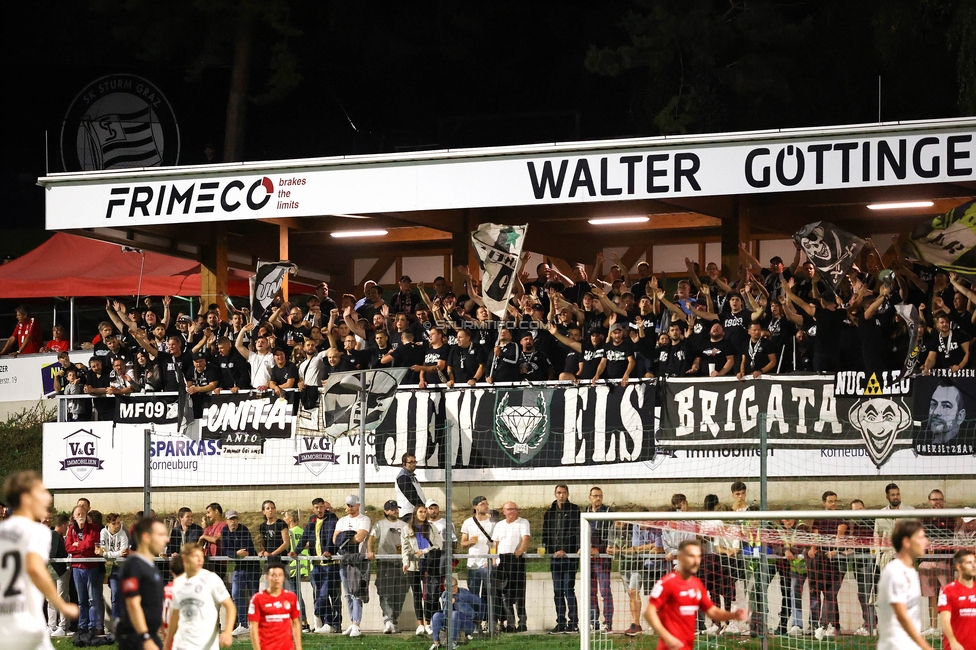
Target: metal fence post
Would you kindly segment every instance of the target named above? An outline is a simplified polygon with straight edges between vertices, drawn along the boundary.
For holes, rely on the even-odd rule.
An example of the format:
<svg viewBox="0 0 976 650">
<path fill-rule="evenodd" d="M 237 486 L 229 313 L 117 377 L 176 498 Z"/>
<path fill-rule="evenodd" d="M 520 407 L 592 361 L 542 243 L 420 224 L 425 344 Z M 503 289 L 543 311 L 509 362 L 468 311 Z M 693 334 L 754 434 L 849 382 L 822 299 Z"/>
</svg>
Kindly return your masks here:
<svg viewBox="0 0 976 650">
<path fill-rule="evenodd" d="M 151 458 L 151 441 L 152 427 L 148 427 L 144 429 L 144 475 L 143 498 L 143 516 L 150 516 L 151 510 L 151 495 L 150 491 L 151 481 L 151 472 L 150 468 Z"/>
<path fill-rule="evenodd" d="M 452 644 L 454 628 L 453 613 L 453 550 L 452 487 L 452 442 L 450 417 L 445 419 L 444 442 L 445 497 L 446 518 L 445 525 L 444 545 L 446 557 L 446 570 L 445 583 L 446 605 L 444 613 L 446 618 L 447 639 L 446 648 L 451 648 Z M 435 638 L 435 643 L 439 640 Z"/>
</svg>

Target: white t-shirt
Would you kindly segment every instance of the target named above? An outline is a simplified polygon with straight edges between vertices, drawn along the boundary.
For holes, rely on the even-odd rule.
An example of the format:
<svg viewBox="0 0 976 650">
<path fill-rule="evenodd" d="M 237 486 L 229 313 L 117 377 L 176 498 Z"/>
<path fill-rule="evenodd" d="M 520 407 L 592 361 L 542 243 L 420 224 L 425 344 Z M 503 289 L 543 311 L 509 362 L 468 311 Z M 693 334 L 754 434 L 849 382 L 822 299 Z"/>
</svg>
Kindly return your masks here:
<svg viewBox="0 0 976 650">
<path fill-rule="evenodd" d="M 191 578 L 187 577 L 182 581 L 174 581 L 171 609 L 180 611 L 179 622 L 173 645 L 174 649 L 185 650 L 218 650 L 220 604 L 230 596 L 223 581 L 215 574 L 207 570 L 203 569 Z"/>
<path fill-rule="evenodd" d="M 877 608 L 878 618 L 878 650 L 916 650 L 920 647 L 911 639 L 898 620 L 892 607 L 892 603 L 906 604 L 908 617 L 915 626 L 918 632 L 922 632 L 920 607 L 921 593 L 919 577 L 915 568 L 907 566 L 896 558 L 883 569 L 878 586 Z"/>
<path fill-rule="evenodd" d="M 40 643 L 46 629 L 43 611 L 44 597 L 35 586 L 27 573 L 27 555 L 33 553 L 39 555 L 44 564 L 48 562 L 52 536 L 51 530 L 39 523 L 17 515 L 0 522 L 0 630 L 7 635 L 13 632 L 15 637 L 37 637 L 35 642 Z"/>
<path fill-rule="evenodd" d="M 347 515 L 339 519 L 336 524 L 335 529 L 336 533 L 347 531 L 357 532 L 361 530 L 367 533 L 360 544 L 358 552 L 365 553 L 367 549 L 367 544 L 368 534 L 372 525 L 369 517 L 363 514 L 354 517 Z M 352 542 L 345 547 L 350 550 Z"/>
<path fill-rule="evenodd" d="M 260 386 L 268 386 L 270 381 L 270 370 L 274 367 L 273 354 L 269 352 L 262 355 L 252 351 L 248 358 L 250 369 L 251 386 L 256 389 Z"/>
<path fill-rule="evenodd" d="M 474 517 L 470 517 L 463 522 L 461 531 L 462 537 L 466 534 L 469 540 L 476 537 L 478 538 L 476 543 L 468 547 L 468 553 L 476 555 L 487 555 L 489 551 L 489 544 L 486 535 L 479 529 Z M 469 569 L 482 568 L 487 565 L 487 558 L 472 558 L 467 561 L 467 565 Z M 489 518 L 480 522 L 482 529 L 495 539 L 493 532 L 496 524 Z"/>
<path fill-rule="evenodd" d="M 441 535 L 441 538 L 452 543 L 457 541 L 456 532 L 452 522 L 450 535 L 446 535 L 446 528 L 447 520 L 442 516 L 436 520 L 430 520 L 430 524 L 436 528 Z"/>
<path fill-rule="evenodd" d="M 492 534 L 493 539 L 498 543 L 498 555 L 512 553 L 518 548 L 522 541 L 523 536 L 530 536 L 530 523 L 525 519 L 520 517 L 510 523 L 506 520 L 502 520 L 496 524 Z"/>
</svg>

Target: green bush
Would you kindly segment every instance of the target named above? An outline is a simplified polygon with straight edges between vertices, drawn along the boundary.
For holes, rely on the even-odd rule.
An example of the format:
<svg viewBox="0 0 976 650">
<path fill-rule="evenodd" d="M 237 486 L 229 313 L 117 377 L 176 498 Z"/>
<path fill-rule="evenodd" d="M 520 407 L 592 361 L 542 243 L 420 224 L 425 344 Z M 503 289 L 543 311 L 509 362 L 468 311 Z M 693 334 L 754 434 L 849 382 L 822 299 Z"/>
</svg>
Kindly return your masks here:
<svg viewBox="0 0 976 650">
<path fill-rule="evenodd" d="M 47 407 L 41 402 L 32 408 L 25 409 L 18 413 L 10 416 L 5 422 L 0 422 L 0 473 L 1 478 L 15 471 L 28 469 L 41 472 L 42 464 L 42 443 L 43 423 L 56 420 L 56 409 Z"/>
</svg>

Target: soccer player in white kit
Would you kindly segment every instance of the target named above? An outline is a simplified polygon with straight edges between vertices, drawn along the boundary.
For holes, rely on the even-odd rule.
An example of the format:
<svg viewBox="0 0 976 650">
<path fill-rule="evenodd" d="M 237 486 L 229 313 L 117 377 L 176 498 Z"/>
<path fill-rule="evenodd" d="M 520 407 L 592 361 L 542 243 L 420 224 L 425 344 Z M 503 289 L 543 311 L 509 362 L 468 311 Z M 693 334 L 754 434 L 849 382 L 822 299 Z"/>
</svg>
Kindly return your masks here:
<svg viewBox="0 0 976 650">
<path fill-rule="evenodd" d="M 40 522 L 48 512 L 53 499 L 37 473 L 30 471 L 22 471 L 9 475 L 2 486 L 7 503 L 13 510 L 13 515 L 0 523 L 0 633 L 4 650 L 35 650 L 52 648 L 43 611 L 45 597 L 67 618 L 77 619 L 79 612 L 77 605 L 65 602 L 59 595 L 47 569 L 52 532 Z"/>
<path fill-rule="evenodd" d="M 185 572 L 179 579 L 174 580 L 170 618 L 163 650 L 216 650 L 220 647 L 230 647 L 233 640 L 231 632 L 236 618 L 236 607 L 221 578 L 213 572 L 203 569 L 204 559 L 203 549 L 198 543 L 186 544 L 181 551 Z M 226 629 L 221 633 L 219 624 L 221 606 L 226 612 Z"/>
<path fill-rule="evenodd" d="M 922 523 L 916 519 L 902 519 L 896 521 L 890 538 L 896 556 L 882 571 L 877 590 L 877 608 L 878 650 L 933 650 L 921 634 L 921 587 L 915 562 L 924 555 L 929 544 Z"/>
</svg>

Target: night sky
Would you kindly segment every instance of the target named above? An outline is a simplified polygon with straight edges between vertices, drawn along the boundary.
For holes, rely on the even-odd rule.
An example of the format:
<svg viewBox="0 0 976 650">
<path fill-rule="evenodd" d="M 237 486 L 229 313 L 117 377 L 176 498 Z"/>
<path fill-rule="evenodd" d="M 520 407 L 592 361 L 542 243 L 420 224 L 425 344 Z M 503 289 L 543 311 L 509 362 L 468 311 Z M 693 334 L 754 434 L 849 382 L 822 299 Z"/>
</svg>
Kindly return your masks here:
<svg viewBox="0 0 976 650">
<path fill-rule="evenodd" d="M 429 3 L 210 0 L 206 2 L 142 2 L 130 0 L 38 1 L 7 6 L 5 38 L 5 112 L 0 179 L 2 227 L 19 235 L 0 239 L 0 255 L 23 253 L 43 238 L 43 193 L 34 183 L 46 170 L 61 171 L 58 138 L 68 105 L 84 86 L 102 75 L 123 72 L 144 76 L 161 88 L 173 106 L 181 133 L 181 163 L 202 162 L 204 142 L 213 141 L 222 150 L 231 65 L 241 11 L 253 10 L 250 87 L 242 159 L 253 160 L 649 135 L 871 122 L 878 120 L 878 79 L 881 75 L 883 120 L 938 118 L 972 114 L 976 89 L 976 61 L 970 43 L 975 12 L 959 0 L 794 1 L 768 2 L 672 0 L 656 1 Z"/>
</svg>

